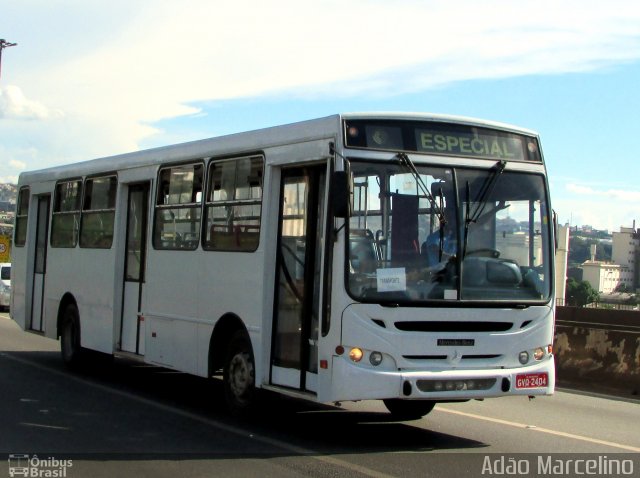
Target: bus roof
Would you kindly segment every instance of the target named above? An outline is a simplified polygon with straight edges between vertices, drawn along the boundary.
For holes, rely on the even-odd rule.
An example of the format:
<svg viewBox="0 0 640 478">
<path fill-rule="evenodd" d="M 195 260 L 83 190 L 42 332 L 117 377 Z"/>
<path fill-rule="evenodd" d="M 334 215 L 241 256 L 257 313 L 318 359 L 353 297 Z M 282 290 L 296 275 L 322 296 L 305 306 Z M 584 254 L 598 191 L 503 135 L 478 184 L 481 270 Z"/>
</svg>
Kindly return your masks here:
<svg viewBox="0 0 640 478">
<path fill-rule="evenodd" d="M 386 112 L 368 112 L 337 114 L 325 117 L 250 131 L 237 133 L 121 154 L 20 173 L 19 185 L 32 182 L 66 179 L 99 173 L 161 164 L 244 152 L 251 153 L 267 148 L 297 142 L 301 142 L 324 138 L 334 138 L 339 134 L 342 120 L 367 119 L 426 121 L 469 125 L 503 130 L 538 137 L 536 132 L 508 124 L 461 116 L 426 113 Z M 238 147 L 239 143 L 244 144 L 241 151 Z"/>
</svg>

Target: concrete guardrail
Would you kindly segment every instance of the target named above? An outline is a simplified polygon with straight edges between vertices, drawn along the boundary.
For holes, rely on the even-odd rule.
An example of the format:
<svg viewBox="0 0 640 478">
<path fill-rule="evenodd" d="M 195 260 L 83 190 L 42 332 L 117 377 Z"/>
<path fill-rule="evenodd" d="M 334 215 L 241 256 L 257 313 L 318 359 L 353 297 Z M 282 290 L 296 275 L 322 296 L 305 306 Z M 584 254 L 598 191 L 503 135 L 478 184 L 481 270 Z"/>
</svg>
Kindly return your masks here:
<svg viewBox="0 0 640 478">
<path fill-rule="evenodd" d="M 556 336 L 554 346 L 557 386 L 640 399 L 640 312 L 636 311 L 597 309 L 570 307 L 557 307 L 556 320 Z"/>
</svg>

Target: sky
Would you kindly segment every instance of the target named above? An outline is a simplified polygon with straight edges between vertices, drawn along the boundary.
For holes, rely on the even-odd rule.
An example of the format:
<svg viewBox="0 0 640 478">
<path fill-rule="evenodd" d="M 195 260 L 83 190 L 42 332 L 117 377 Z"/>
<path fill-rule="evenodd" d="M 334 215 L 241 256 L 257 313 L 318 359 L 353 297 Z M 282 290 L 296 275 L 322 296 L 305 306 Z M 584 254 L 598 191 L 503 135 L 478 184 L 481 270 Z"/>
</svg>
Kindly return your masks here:
<svg viewBox="0 0 640 478">
<path fill-rule="evenodd" d="M 561 224 L 586 225 L 613 231 L 640 221 L 640 4 L 637 0 L 511 0 L 233 0 L 0 0 L 0 37 L 18 45 L 3 50 L 0 81 L 0 182 L 16 182 L 20 172 L 159 146 L 304 120 L 343 112 L 390 111 L 442 113 L 481 118 L 518 125 L 539 132 L 549 174 L 552 204 Z"/>
</svg>

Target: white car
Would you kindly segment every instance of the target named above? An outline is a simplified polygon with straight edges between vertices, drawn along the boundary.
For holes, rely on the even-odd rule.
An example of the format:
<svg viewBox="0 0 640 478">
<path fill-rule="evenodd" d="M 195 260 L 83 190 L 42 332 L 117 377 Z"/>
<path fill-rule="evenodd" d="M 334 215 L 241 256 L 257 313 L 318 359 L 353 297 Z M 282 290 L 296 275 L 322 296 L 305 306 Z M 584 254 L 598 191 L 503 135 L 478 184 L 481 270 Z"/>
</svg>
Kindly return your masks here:
<svg viewBox="0 0 640 478">
<path fill-rule="evenodd" d="M 0 308 L 9 309 L 10 304 L 11 282 L 11 263 L 0 263 Z"/>
</svg>

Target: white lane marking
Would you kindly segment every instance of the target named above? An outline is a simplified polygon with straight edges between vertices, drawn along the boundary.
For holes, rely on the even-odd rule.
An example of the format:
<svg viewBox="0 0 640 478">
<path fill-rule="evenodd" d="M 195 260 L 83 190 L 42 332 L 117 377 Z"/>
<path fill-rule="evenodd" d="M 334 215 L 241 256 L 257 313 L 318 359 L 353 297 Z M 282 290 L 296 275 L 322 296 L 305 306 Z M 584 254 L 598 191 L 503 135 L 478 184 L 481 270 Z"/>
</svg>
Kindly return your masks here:
<svg viewBox="0 0 640 478">
<path fill-rule="evenodd" d="M 395 478 L 395 477 L 360 465 L 322 454 L 316 451 L 287 443 L 277 439 L 264 436 L 230 425 L 189 412 L 136 395 L 130 392 L 119 390 L 76 376 L 21 358 L 3 353 L 2 357 L 49 372 L 94 388 L 106 392 L 139 402 L 145 405 L 151 406 L 165 412 L 169 412 L 222 430 L 243 437 L 253 439 L 298 455 L 309 457 L 324 463 L 329 464 L 360 473 L 373 478 Z M 39 426 L 30 422 L 29 426 Z"/>
<path fill-rule="evenodd" d="M 466 417 L 490 422 L 518 428 L 528 429 L 534 431 L 567 438 L 618 448 L 629 451 L 636 452 L 640 452 L 640 448 L 632 446 L 575 434 L 539 427 L 501 419 L 483 416 L 455 410 L 439 407 L 434 410 Z"/>
<path fill-rule="evenodd" d="M 67 427 L 58 426 L 52 425 L 41 424 L 26 422 L 21 422 L 20 425 L 24 426 L 42 428 L 51 429 L 62 430 L 66 430 L 71 431 L 71 429 Z"/>
</svg>

